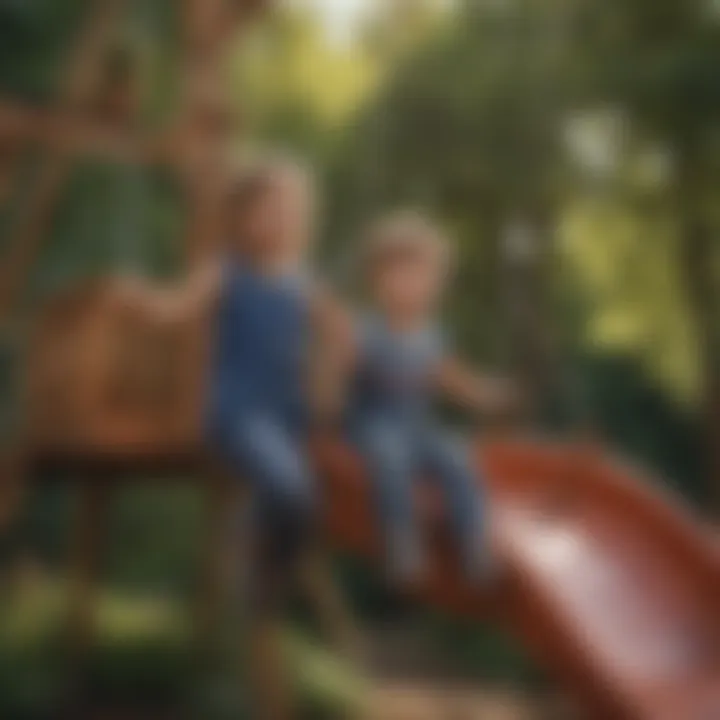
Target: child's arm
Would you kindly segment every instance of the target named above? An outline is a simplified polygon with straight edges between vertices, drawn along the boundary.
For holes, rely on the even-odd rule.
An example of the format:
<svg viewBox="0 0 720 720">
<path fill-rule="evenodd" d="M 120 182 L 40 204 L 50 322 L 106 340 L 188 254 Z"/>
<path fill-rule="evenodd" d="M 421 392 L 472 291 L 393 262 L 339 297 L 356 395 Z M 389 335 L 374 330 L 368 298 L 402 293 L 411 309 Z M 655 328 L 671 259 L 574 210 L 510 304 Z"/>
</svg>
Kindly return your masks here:
<svg viewBox="0 0 720 720">
<path fill-rule="evenodd" d="M 214 260 L 208 260 L 197 267 L 183 283 L 173 286 L 154 286 L 135 276 L 124 277 L 116 282 L 124 302 L 134 308 L 148 309 L 160 321 L 171 321 L 179 319 L 199 307 L 203 307 L 214 299 L 220 287 L 221 271 L 220 263 Z"/>
<path fill-rule="evenodd" d="M 457 403 L 475 411 L 483 411 L 495 413 L 513 412 L 520 406 L 519 394 L 513 385 L 508 381 L 500 378 L 481 375 L 455 357 L 448 357 L 443 360 L 439 366 L 437 378 L 441 391 Z"/>
<path fill-rule="evenodd" d="M 322 420 L 334 419 L 339 415 L 345 402 L 345 393 L 350 376 L 354 370 L 357 359 L 357 339 L 350 314 L 334 295 L 325 288 L 315 290 L 312 305 L 312 314 L 314 345 L 311 358 L 310 377 L 311 393 L 315 411 Z"/>
</svg>

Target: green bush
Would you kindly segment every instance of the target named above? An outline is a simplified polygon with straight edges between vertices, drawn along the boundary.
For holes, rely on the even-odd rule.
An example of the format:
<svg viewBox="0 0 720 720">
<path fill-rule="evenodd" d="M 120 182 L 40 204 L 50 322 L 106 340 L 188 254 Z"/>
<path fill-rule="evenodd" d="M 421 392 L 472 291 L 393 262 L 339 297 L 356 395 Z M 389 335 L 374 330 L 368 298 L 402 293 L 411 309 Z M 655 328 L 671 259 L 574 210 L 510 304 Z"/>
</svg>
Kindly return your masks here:
<svg viewBox="0 0 720 720">
<path fill-rule="evenodd" d="M 102 705 L 117 707 L 164 707 L 191 702 L 201 720 L 239 718 L 244 702 L 242 687 L 242 669 L 234 660 L 231 667 L 210 668 L 212 678 L 196 659 L 188 614 L 179 604 L 169 599 L 104 593 L 98 605 L 96 641 L 89 654 L 86 677 L 90 699 Z M 0 718 L 15 720 L 52 718 L 70 679 L 67 649 L 63 631 L 67 608 L 65 586 L 61 583 L 48 582 L 38 586 L 14 602 L 6 601 L 0 615 Z M 304 714 L 311 718 L 352 716 L 363 704 L 366 687 L 352 669 L 296 631 L 288 630 L 286 651 Z"/>
</svg>

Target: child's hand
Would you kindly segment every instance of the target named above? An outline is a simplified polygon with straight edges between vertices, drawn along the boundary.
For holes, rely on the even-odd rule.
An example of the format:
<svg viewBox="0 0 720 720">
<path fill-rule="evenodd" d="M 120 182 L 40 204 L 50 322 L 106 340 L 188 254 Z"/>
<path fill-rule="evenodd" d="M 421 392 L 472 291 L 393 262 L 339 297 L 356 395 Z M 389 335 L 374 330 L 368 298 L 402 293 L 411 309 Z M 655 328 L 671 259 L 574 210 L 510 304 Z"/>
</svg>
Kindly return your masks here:
<svg viewBox="0 0 720 720">
<path fill-rule="evenodd" d="M 126 275 L 114 279 L 112 285 L 113 292 L 125 309 L 135 315 L 141 315 L 145 320 L 160 324 L 165 324 L 176 319 L 175 303 L 172 295 L 169 291 L 158 288 L 154 288 L 146 281 L 136 275 Z"/>
<path fill-rule="evenodd" d="M 136 275 L 126 275 L 115 278 L 112 287 L 117 296 L 130 308 L 136 311 L 142 311 L 153 320 L 160 323 L 176 322 L 198 311 L 202 311 L 216 298 L 221 282 L 221 266 L 216 260 L 210 259 L 198 266 L 182 284 L 161 287 L 150 283 Z"/>
<path fill-rule="evenodd" d="M 516 386 L 508 380 L 496 378 L 486 378 L 481 381 L 482 385 L 481 393 L 482 397 L 482 404 L 487 411 L 504 414 L 510 413 L 515 414 L 522 406 L 522 402 L 521 395 Z"/>
<path fill-rule="evenodd" d="M 524 400 L 516 385 L 505 379 L 479 375 L 457 360 L 449 359 L 440 367 L 439 380 L 442 389 L 452 398 L 459 403 L 475 411 L 489 413 L 494 415 L 513 416 L 521 414 L 524 404 Z"/>
</svg>

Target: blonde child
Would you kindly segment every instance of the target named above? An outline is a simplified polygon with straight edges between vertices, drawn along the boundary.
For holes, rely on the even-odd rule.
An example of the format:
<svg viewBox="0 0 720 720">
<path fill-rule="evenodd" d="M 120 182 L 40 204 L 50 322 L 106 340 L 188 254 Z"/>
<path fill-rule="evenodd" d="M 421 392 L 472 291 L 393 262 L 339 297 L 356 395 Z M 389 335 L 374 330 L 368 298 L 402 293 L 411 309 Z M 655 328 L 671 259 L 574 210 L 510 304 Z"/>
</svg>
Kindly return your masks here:
<svg viewBox="0 0 720 720">
<path fill-rule="evenodd" d="M 467 577 L 473 582 L 483 582 L 488 574 L 487 512 L 482 483 L 467 447 L 438 421 L 432 408 L 433 400 L 442 393 L 472 409 L 494 409 L 514 400 L 507 384 L 478 375 L 454 355 L 446 343 L 438 312 L 452 271 L 452 256 L 448 240 L 429 220 L 415 213 L 399 213 L 380 220 L 371 227 L 365 240 L 362 271 L 370 307 L 358 327 L 358 348 L 351 416 L 352 434 L 363 455 L 375 487 L 389 557 L 391 574 L 401 584 L 413 584 L 421 580 L 424 569 L 424 554 L 413 504 L 415 483 L 424 476 L 438 485 L 443 492 Z"/>
</svg>

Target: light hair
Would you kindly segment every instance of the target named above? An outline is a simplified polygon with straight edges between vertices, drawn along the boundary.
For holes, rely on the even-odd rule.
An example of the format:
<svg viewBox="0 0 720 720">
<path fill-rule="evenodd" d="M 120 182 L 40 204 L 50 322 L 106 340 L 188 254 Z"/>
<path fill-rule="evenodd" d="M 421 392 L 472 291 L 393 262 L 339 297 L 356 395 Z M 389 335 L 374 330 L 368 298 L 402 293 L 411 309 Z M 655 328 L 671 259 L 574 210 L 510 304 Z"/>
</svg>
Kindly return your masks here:
<svg viewBox="0 0 720 720">
<path fill-rule="evenodd" d="M 228 191 L 227 196 L 228 202 L 235 211 L 242 211 L 250 206 L 267 191 L 272 188 L 279 177 L 289 177 L 297 179 L 298 183 L 306 183 L 312 186 L 315 181 L 314 172 L 308 163 L 291 155 L 277 152 L 272 152 L 256 156 L 250 159 L 233 160 L 227 165 L 226 174 Z"/>
<path fill-rule="evenodd" d="M 361 260 L 363 273 L 367 278 L 379 269 L 391 258 L 401 255 L 422 255 L 428 257 L 445 271 L 450 271 L 454 261 L 454 256 L 447 236 L 441 228 L 427 216 L 415 210 L 404 210 L 393 212 L 381 217 L 371 224 L 363 238 Z"/>
</svg>

